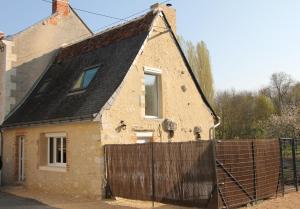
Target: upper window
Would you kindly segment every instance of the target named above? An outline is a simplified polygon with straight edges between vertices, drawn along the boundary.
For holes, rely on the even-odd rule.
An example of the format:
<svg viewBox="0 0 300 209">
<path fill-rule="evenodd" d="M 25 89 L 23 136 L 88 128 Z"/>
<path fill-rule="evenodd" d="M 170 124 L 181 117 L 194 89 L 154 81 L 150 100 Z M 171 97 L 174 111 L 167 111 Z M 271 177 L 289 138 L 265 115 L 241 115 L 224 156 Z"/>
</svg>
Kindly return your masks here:
<svg viewBox="0 0 300 209">
<path fill-rule="evenodd" d="M 148 117 L 155 118 L 159 118 L 160 116 L 161 95 L 160 92 L 161 92 L 160 85 L 160 75 L 158 74 L 153 73 L 149 72 L 146 71 L 144 75 L 145 85 L 145 116 Z"/>
<path fill-rule="evenodd" d="M 73 90 L 77 90 L 87 88 L 88 86 L 95 76 L 99 68 L 100 67 L 94 67 L 92 68 L 86 69 L 80 76 L 78 80 L 76 82 L 72 89 Z"/>
</svg>

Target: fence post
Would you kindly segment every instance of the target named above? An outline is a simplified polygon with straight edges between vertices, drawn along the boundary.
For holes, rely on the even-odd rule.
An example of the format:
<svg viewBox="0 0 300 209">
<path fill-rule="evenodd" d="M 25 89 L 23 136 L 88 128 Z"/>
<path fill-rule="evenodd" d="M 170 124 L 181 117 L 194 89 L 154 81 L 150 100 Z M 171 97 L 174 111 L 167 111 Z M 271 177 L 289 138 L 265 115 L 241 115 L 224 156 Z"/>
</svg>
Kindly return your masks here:
<svg viewBox="0 0 300 209">
<path fill-rule="evenodd" d="M 298 183 L 297 170 L 296 161 L 295 146 L 295 139 L 292 139 L 292 155 L 293 163 L 294 179 L 294 184 L 296 188 L 296 191 L 298 191 Z"/>
<path fill-rule="evenodd" d="M 281 181 L 282 193 L 283 197 L 285 193 L 284 188 L 285 183 L 284 182 L 284 172 L 283 165 L 284 167 L 283 162 L 283 155 L 282 144 L 282 140 L 284 139 L 279 138 L 280 155 L 280 160 L 281 176 Z"/>
<path fill-rule="evenodd" d="M 104 155 L 104 164 L 105 180 L 105 186 L 104 190 L 105 194 L 105 198 L 108 198 L 109 195 L 108 194 L 107 188 L 108 182 L 108 176 L 107 161 L 106 150 L 106 146 L 103 147 Z"/>
<path fill-rule="evenodd" d="M 110 186 L 109 181 L 109 177 L 110 173 L 109 175 L 108 162 L 107 146 L 106 144 L 103 148 L 104 154 L 104 169 L 105 175 L 104 179 L 105 183 L 104 188 L 104 192 L 105 198 L 112 198 L 113 196 Z"/>
<path fill-rule="evenodd" d="M 297 182 L 296 180 L 297 186 L 298 190 L 299 188 L 299 184 L 298 179 L 299 181 L 298 176 L 298 169 L 297 171 L 298 165 L 297 157 L 298 149 L 298 141 L 295 137 L 294 142 L 295 140 L 295 167 L 296 175 L 297 179 L 296 177 Z"/>
<path fill-rule="evenodd" d="M 253 182 L 254 194 L 254 198 L 256 204 L 257 202 L 257 186 L 256 171 L 256 166 L 255 153 L 255 149 L 254 140 L 252 140 L 252 152 L 253 168 Z"/>
<path fill-rule="evenodd" d="M 154 206 L 155 198 L 155 184 L 154 180 L 155 182 L 154 169 L 155 169 L 154 162 L 154 144 L 155 143 L 151 142 L 151 151 L 152 155 L 151 153 L 152 160 L 151 158 L 152 162 L 152 170 L 151 168 L 152 172 L 152 208 L 154 208 L 155 204 Z"/>
<path fill-rule="evenodd" d="M 212 146 L 213 158 L 215 173 L 215 178 L 216 182 L 214 183 L 216 183 L 215 188 L 216 186 L 215 192 L 217 196 L 216 199 L 217 197 L 217 209 L 219 209 L 220 205 L 219 207 L 219 184 L 218 180 L 217 165 L 216 160 L 217 162 L 216 151 L 216 145 L 217 147 L 216 141 L 214 138 L 212 141 Z"/>
</svg>

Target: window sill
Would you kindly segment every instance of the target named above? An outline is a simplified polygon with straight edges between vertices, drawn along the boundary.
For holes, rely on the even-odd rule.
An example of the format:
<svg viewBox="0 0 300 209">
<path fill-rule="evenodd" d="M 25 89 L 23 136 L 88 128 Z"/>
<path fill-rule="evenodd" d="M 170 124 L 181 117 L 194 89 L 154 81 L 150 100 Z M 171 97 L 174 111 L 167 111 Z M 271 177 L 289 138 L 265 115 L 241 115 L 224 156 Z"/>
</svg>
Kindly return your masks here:
<svg viewBox="0 0 300 209">
<path fill-rule="evenodd" d="M 80 88 L 82 89 L 78 89 L 69 91 L 70 92 L 66 95 L 68 96 L 80 94 L 84 93 L 86 90 L 86 88 Z"/>
<path fill-rule="evenodd" d="M 61 172 L 67 172 L 67 171 L 66 167 L 62 167 L 48 166 L 41 166 L 40 165 L 39 170 L 46 171 Z"/>
<path fill-rule="evenodd" d="M 147 120 L 152 120 L 161 121 L 164 119 L 159 117 L 153 116 L 144 116 L 144 119 Z"/>
</svg>

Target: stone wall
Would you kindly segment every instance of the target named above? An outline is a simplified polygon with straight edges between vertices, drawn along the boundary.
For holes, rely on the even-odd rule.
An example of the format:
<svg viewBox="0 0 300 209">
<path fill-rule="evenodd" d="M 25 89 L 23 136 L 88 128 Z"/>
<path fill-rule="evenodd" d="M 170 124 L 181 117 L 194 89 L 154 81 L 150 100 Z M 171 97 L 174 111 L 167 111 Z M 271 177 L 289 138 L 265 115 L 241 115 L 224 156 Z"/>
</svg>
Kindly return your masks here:
<svg viewBox="0 0 300 209">
<path fill-rule="evenodd" d="M 5 82 L 4 76 L 5 76 L 6 58 L 6 44 L 5 46 L 4 42 L 0 41 L 0 123 L 2 123 L 4 116 L 5 109 L 4 106 L 5 101 L 4 97 L 5 91 L 4 92 L 5 85 L 4 80 Z"/>
<path fill-rule="evenodd" d="M 13 71 L 9 71 L 9 69 L 11 69 L 13 64 L 16 60 L 16 55 L 12 53 L 12 48 L 14 47 L 14 43 L 12 41 L 2 40 L 0 43 L 1 50 L 0 51 L 0 124 L 2 123 L 5 115 L 9 112 L 11 107 L 15 104 L 15 99 L 16 98 L 11 95 L 14 95 L 16 90 L 16 85 L 14 81 L 16 77 L 16 73 Z M 11 96 L 10 96 L 8 96 L 7 92 L 10 92 Z M 9 82 L 6 81 L 11 81 Z"/>
<path fill-rule="evenodd" d="M 86 196 L 92 198 L 99 197 L 102 193 L 102 181 L 104 173 L 103 171 L 104 167 L 103 150 L 100 140 L 100 132 L 99 123 L 95 122 L 83 122 L 81 123 L 72 123 L 64 125 L 56 125 L 40 126 L 29 128 L 8 129 L 4 131 L 4 138 L 3 143 L 4 147 L 3 154 L 3 171 L 2 180 L 4 185 L 11 185 L 16 182 L 18 172 L 17 167 L 17 136 L 25 136 L 25 180 L 24 185 L 31 189 L 44 190 L 48 192 L 54 193 Z M 45 133 L 66 133 L 67 137 L 67 168 L 64 172 L 60 170 L 47 170 L 47 166 L 41 165 L 40 156 L 42 153 L 47 156 L 39 146 L 39 141 Z"/>
<path fill-rule="evenodd" d="M 26 94 L 52 61 L 56 54 L 56 50 L 64 45 L 89 37 L 91 33 L 81 21 L 75 13 L 71 10 L 69 14 L 67 15 L 54 14 L 48 18 L 12 36 L 8 36 L 3 42 L 8 46 L 5 52 L 6 60 L 5 66 L 0 68 L 1 73 L 5 73 L 4 80 L 0 81 L 1 86 L 4 86 L 4 89 L 0 90 L 6 103 L 4 108 L 5 112 L 0 113 L 5 115 L 23 99 Z M 4 61 L 2 59 L 0 56 L 0 63 Z"/>
<path fill-rule="evenodd" d="M 15 172 L 16 168 L 16 139 L 18 135 L 25 135 L 25 185 L 31 188 L 36 188 L 50 192 L 89 196 L 94 197 L 101 195 L 104 172 L 103 145 L 108 144 L 125 144 L 136 143 L 136 131 L 150 131 L 154 133 L 153 141 L 159 142 L 195 141 L 194 128 L 199 125 L 202 129 L 202 139 L 209 139 L 209 130 L 214 124 L 214 120 L 210 110 L 204 103 L 169 31 L 161 17 L 157 18 L 154 28 L 118 90 L 114 94 L 98 118 L 101 122 L 89 122 L 62 124 L 4 130 L 3 180 L 4 184 L 11 184 L 15 182 L 16 178 Z M 39 140 L 44 133 L 63 132 L 67 134 L 68 143 L 67 148 L 67 172 L 58 172 L 40 169 L 40 162 Z M 162 107 L 162 117 L 158 119 L 151 119 L 145 118 L 145 101 L 144 70 L 145 66 L 161 70 Z M 170 138 L 168 134 L 163 128 L 163 122 L 166 118 L 178 123 L 174 137 Z M 126 129 L 118 129 L 122 120 L 126 125 Z"/>
<path fill-rule="evenodd" d="M 163 120 L 169 119 L 177 123 L 177 128 L 174 137 L 170 140 L 174 142 L 183 141 L 190 141 L 195 140 L 194 128 L 199 125 L 202 129 L 201 137 L 206 140 L 209 139 L 209 130 L 214 124 L 214 120 L 210 110 L 203 101 L 186 67 L 175 43 L 162 18 L 162 16 L 157 18 L 154 29 L 146 42 L 144 47 L 131 68 L 121 86 L 106 106 L 102 116 L 102 139 L 104 144 L 119 143 L 136 143 L 136 131 L 153 131 L 154 135 L 154 141 L 161 142 L 165 142 L 170 141 L 168 133 L 163 130 Z M 144 67 L 150 67 L 162 70 L 161 76 L 162 84 L 162 117 L 159 119 L 149 119 L 145 118 L 145 106 Z M 127 125 L 125 130 L 118 130 L 119 125 L 121 120 Z"/>
</svg>

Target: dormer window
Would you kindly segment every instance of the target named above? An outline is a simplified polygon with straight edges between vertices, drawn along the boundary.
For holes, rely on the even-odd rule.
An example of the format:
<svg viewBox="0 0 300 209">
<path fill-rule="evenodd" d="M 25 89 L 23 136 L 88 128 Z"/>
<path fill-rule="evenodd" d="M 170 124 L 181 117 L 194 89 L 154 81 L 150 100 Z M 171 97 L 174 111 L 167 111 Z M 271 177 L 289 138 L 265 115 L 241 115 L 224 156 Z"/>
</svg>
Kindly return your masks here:
<svg viewBox="0 0 300 209">
<path fill-rule="evenodd" d="M 99 68 L 99 66 L 96 67 L 90 68 L 89 68 L 83 71 L 82 73 L 74 85 L 72 89 L 73 90 L 79 90 L 87 88 L 91 82 L 94 78 Z"/>
</svg>

